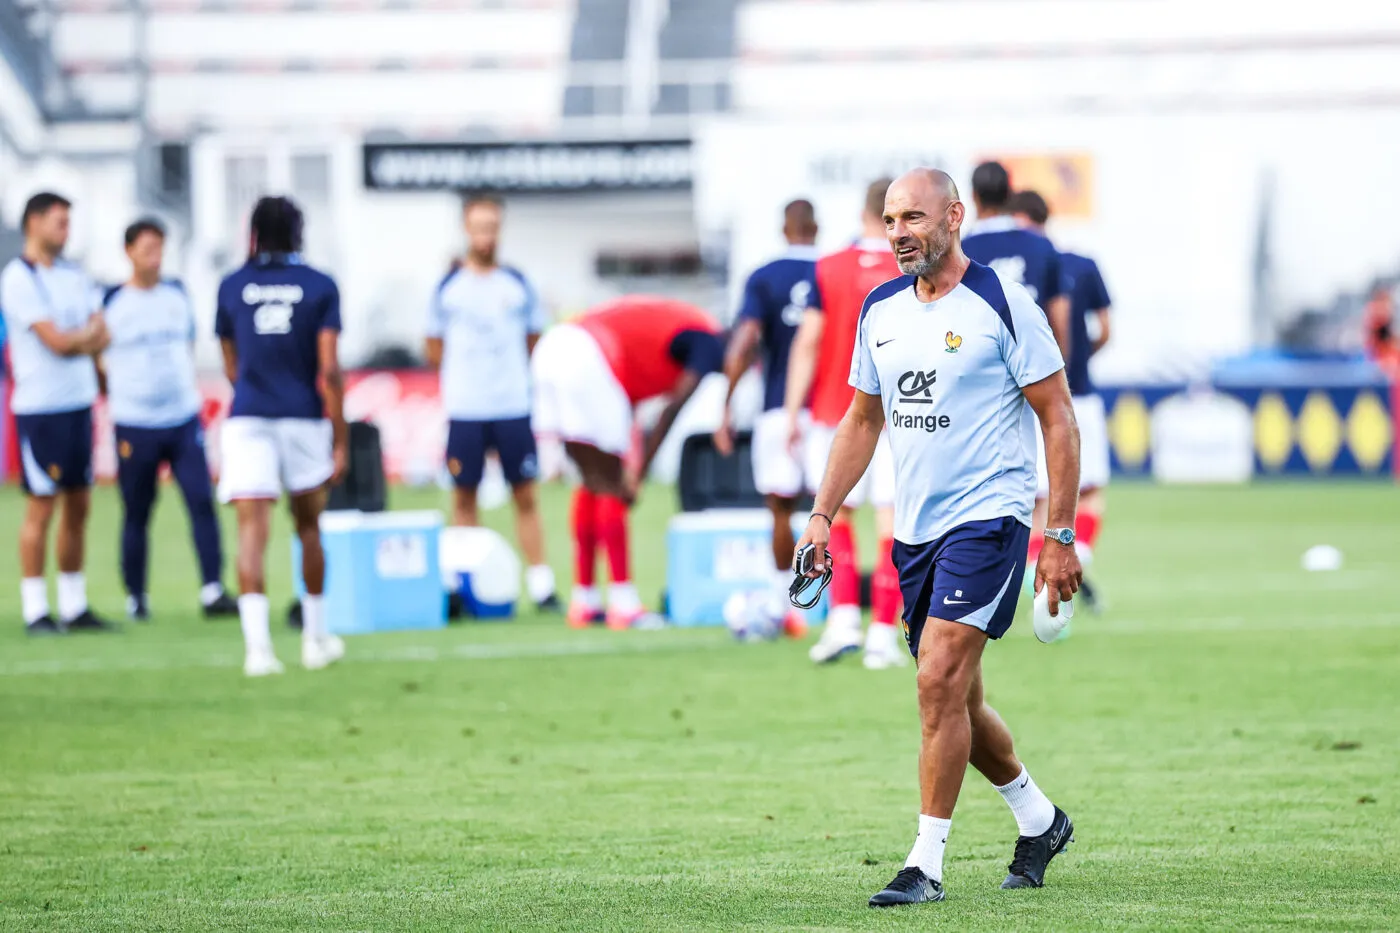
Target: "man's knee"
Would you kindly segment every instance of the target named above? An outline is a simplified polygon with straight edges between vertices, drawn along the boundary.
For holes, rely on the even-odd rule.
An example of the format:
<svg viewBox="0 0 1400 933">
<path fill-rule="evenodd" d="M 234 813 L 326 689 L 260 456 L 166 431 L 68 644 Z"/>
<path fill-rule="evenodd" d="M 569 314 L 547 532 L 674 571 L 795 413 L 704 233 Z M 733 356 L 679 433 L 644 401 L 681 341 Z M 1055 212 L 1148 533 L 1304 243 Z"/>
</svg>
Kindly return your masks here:
<svg viewBox="0 0 1400 933">
<path fill-rule="evenodd" d="M 538 507 L 538 501 L 535 482 L 527 480 L 516 484 L 512 488 L 512 496 L 515 508 L 519 514 L 534 514 Z"/>
<path fill-rule="evenodd" d="M 71 530 L 79 530 L 85 526 L 90 510 L 90 491 L 86 489 L 74 489 L 64 494 L 64 504 L 62 518 L 63 523 Z"/>
<path fill-rule="evenodd" d="M 928 710 L 945 711 L 966 711 L 980 662 L 980 647 L 985 638 L 978 630 L 960 623 L 931 619 L 925 625 L 921 637 L 916 678 L 916 687 L 921 707 Z"/>
</svg>

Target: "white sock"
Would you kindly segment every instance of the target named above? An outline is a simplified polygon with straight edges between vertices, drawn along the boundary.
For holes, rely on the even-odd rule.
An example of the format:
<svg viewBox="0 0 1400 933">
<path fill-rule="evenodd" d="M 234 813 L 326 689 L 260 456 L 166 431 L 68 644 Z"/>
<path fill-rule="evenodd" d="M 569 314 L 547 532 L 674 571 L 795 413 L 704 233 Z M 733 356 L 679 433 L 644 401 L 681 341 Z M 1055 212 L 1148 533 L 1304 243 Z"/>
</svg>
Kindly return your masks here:
<svg viewBox="0 0 1400 933">
<path fill-rule="evenodd" d="M 633 613 L 641 609 L 641 601 L 634 584 L 630 582 L 614 582 L 609 585 L 608 598 L 608 608 L 613 611 L 623 613 Z"/>
<path fill-rule="evenodd" d="M 794 575 L 790 568 L 785 567 L 774 570 L 771 582 L 771 607 L 775 616 L 783 617 L 794 608 L 791 604 L 789 594 Z"/>
<path fill-rule="evenodd" d="M 602 609 L 602 599 L 598 586 L 586 586 L 574 585 L 570 601 L 592 610 Z"/>
<path fill-rule="evenodd" d="M 858 606 L 834 606 L 830 609 L 826 622 L 828 630 L 841 633 L 845 640 L 858 644 L 860 640 L 860 635 L 862 622 L 861 611 Z"/>
<path fill-rule="evenodd" d="M 205 584 L 201 587 L 200 594 L 201 604 L 206 607 L 210 605 L 220 598 L 224 593 L 224 588 L 221 582 L 214 582 Z"/>
<path fill-rule="evenodd" d="M 70 621 L 82 614 L 88 607 L 85 582 L 85 575 L 81 572 L 75 573 L 60 573 L 57 577 L 57 598 L 60 616 L 64 622 Z"/>
<path fill-rule="evenodd" d="M 238 601 L 240 623 L 245 642 L 245 648 L 248 654 L 261 653 L 270 653 L 272 649 L 269 624 L 269 603 L 266 594 L 240 594 Z"/>
<path fill-rule="evenodd" d="M 1054 821 L 1054 806 L 1048 798 L 1037 786 L 1023 766 L 1020 775 L 1010 783 L 996 788 L 1011 809 L 1017 822 L 1020 835 L 1030 837 L 1038 836 L 1048 831 Z"/>
<path fill-rule="evenodd" d="M 943 819 L 921 814 L 919 818 L 919 828 L 915 843 L 905 863 L 905 867 L 918 867 L 932 880 L 942 882 L 943 860 L 947 839 L 951 824 L 951 819 Z"/>
<path fill-rule="evenodd" d="M 23 619 L 27 625 L 50 613 L 48 598 L 46 578 L 42 577 L 34 578 L 23 578 L 20 582 L 20 588 Z"/>
<path fill-rule="evenodd" d="M 536 603 L 542 602 L 554 595 L 556 587 L 555 576 L 551 566 L 542 564 L 528 567 L 526 571 L 526 584 L 527 592 L 531 600 Z"/>
<path fill-rule="evenodd" d="M 1076 542 L 1074 546 L 1076 554 L 1080 561 L 1082 568 L 1087 569 L 1093 562 L 1093 549 L 1088 545 L 1081 542 Z"/>
<path fill-rule="evenodd" d="M 877 654 L 889 654 L 896 653 L 895 626 L 891 624 L 876 623 L 872 622 L 866 631 L 865 648 L 866 652 Z"/>
<path fill-rule="evenodd" d="M 317 640 L 324 639 L 327 635 L 324 606 L 324 596 L 307 594 L 301 600 L 303 626 L 302 633 L 304 639 Z"/>
</svg>

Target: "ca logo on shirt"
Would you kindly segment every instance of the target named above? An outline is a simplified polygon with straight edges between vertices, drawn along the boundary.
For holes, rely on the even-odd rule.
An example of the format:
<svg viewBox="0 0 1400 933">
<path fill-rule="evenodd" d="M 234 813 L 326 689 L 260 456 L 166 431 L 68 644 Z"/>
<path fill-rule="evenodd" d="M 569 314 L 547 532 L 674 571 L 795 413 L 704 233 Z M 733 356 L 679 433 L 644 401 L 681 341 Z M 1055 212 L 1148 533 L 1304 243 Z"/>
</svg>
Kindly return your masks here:
<svg viewBox="0 0 1400 933">
<path fill-rule="evenodd" d="M 936 382 L 936 369 L 925 372 L 919 371 L 907 371 L 898 379 L 898 388 L 904 402 L 918 404 L 932 404 L 932 387 Z"/>
<path fill-rule="evenodd" d="M 282 335 L 290 333 L 294 309 L 292 305 L 275 302 L 260 305 L 254 313 L 254 327 L 257 334 L 264 335 Z"/>
<path fill-rule="evenodd" d="M 784 308 L 781 316 L 784 323 L 790 326 L 796 327 L 800 324 L 803 314 L 810 305 L 812 286 L 809 281 L 800 281 L 793 285 L 790 291 L 789 302 Z"/>
</svg>

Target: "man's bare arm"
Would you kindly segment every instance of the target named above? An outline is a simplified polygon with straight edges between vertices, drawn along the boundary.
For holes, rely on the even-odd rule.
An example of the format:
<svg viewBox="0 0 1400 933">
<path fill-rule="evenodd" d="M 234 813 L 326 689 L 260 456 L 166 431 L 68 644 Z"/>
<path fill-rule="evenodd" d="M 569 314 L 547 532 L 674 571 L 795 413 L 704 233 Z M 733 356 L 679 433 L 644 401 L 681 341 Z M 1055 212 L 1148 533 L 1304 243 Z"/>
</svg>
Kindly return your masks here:
<svg viewBox="0 0 1400 933">
<path fill-rule="evenodd" d="M 236 345 L 231 338 L 224 337 L 220 340 L 225 376 L 231 386 L 237 382 L 238 359 L 238 353 Z"/>
<path fill-rule="evenodd" d="M 105 327 L 98 316 L 94 316 L 81 327 L 70 330 L 61 330 L 51 321 L 46 320 L 35 322 L 30 328 L 45 347 L 56 355 L 66 357 L 91 355 L 105 349 L 108 341 Z"/>
<path fill-rule="evenodd" d="M 817 357 L 825 323 L 825 316 L 820 312 L 808 309 L 804 314 L 794 337 L 790 351 L 784 401 L 784 407 L 793 436 L 789 438 L 790 445 L 797 442 L 795 431 L 800 413 L 806 404 L 814 380 Z"/>
<path fill-rule="evenodd" d="M 425 364 L 428 368 L 436 370 L 440 368 L 443 354 L 443 339 L 439 337 L 426 337 L 424 344 L 424 358 Z"/>
<path fill-rule="evenodd" d="M 1044 438 L 1049 489 L 1047 527 L 1073 527 L 1076 515 L 1080 472 L 1079 432 L 1064 371 L 1060 370 L 1051 376 L 1023 388 L 1023 393 L 1039 419 Z M 1050 540 L 1042 551 L 1036 574 L 1036 593 L 1044 585 L 1050 587 L 1049 606 L 1052 615 L 1057 614 L 1059 601 L 1071 599 L 1083 577 L 1079 561 L 1074 549 L 1064 547 Z"/>
<path fill-rule="evenodd" d="M 761 328 L 758 322 L 750 318 L 740 320 L 733 332 L 726 350 L 723 371 L 728 383 L 725 401 L 726 412 L 731 401 L 739 381 L 753 363 L 761 338 Z"/>
<path fill-rule="evenodd" d="M 1069 297 L 1065 295 L 1059 295 L 1051 300 L 1047 308 L 1047 317 L 1063 360 L 1068 361 L 1071 353 L 1072 338 L 1071 327 L 1071 305 Z"/>
<path fill-rule="evenodd" d="M 338 331 L 331 329 L 321 329 L 318 334 L 318 367 L 322 382 L 322 390 L 327 416 L 331 423 L 333 435 L 333 452 L 335 467 L 331 482 L 338 483 L 343 477 L 347 466 L 348 430 L 344 415 L 345 378 L 338 357 Z"/>
<path fill-rule="evenodd" d="M 814 501 L 814 511 L 832 517 L 865 473 L 872 459 L 885 419 L 881 398 L 856 390 L 851 403 L 836 430 L 821 484 Z"/>
<path fill-rule="evenodd" d="M 1092 343 L 1091 350 L 1091 355 L 1102 349 L 1109 341 L 1111 329 L 1110 320 L 1110 307 L 1105 307 L 1094 312 L 1099 324 L 1099 331 Z"/>
</svg>

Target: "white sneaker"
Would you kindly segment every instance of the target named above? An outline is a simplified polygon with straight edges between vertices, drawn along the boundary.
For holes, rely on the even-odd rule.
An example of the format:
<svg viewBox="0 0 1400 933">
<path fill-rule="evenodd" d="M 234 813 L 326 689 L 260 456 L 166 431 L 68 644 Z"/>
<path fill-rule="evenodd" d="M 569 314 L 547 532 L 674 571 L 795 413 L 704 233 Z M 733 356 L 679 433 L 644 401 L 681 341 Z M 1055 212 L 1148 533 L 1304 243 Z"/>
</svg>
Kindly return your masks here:
<svg viewBox="0 0 1400 933">
<path fill-rule="evenodd" d="M 815 663 L 822 664 L 834 662 L 847 655 L 861 649 L 861 634 L 859 630 L 849 630 L 827 623 L 819 640 L 809 650 L 809 658 Z"/>
<path fill-rule="evenodd" d="M 247 677 L 261 677 L 284 673 L 284 668 L 282 664 L 271 650 L 250 652 L 245 657 L 244 672 Z"/>
<path fill-rule="evenodd" d="M 863 666 L 869 670 L 881 670 L 905 667 L 909 662 L 909 653 L 896 650 L 892 651 L 882 650 L 873 650 L 867 646 L 863 656 Z"/>
<path fill-rule="evenodd" d="M 309 670 L 317 670 L 325 668 L 339 660 L 344 656 L 345 648 L 343 640 L 333 635 L 327 635 L 319 639 L 302 638 L 302 666 Z"/>
</svg>

